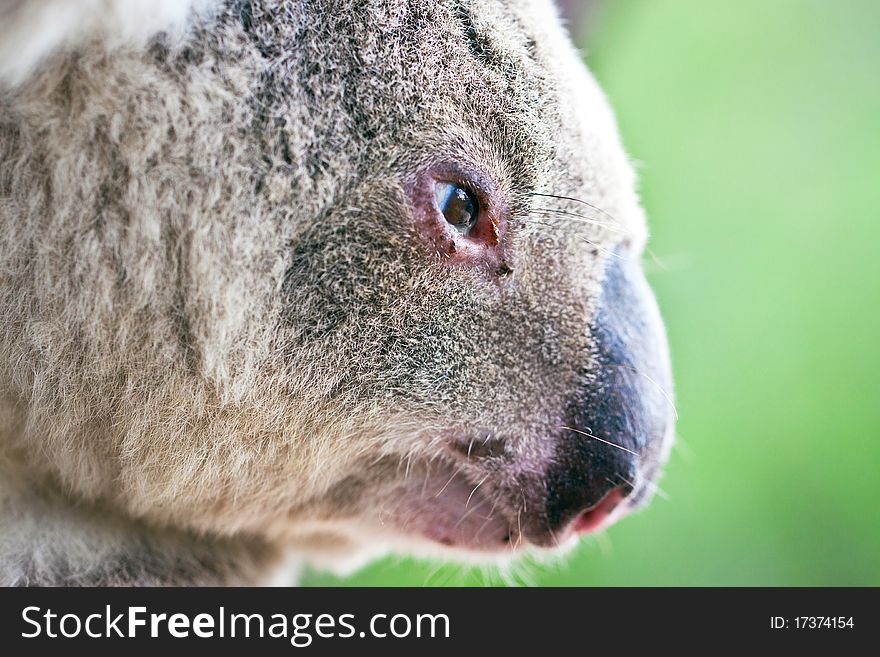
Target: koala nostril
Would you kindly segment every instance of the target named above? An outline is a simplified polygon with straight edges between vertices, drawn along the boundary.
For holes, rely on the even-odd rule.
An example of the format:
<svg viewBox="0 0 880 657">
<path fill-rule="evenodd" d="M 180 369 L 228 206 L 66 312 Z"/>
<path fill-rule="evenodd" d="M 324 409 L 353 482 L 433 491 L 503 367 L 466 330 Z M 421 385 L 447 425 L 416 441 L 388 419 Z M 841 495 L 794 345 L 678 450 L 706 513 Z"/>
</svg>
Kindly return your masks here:
<svg viewBox="0 0 880 657">
<path fill-rule="evenodd" d="M 576 534 L 581 535 L 601 529 L 608 521 L 614 510 L 621 504 L 631 491 L 630 487 L 620 486 L 609 491 L 599 502 L 587 509 L 577 516 L 572 524 L 572 529 Z"/>
</svg>

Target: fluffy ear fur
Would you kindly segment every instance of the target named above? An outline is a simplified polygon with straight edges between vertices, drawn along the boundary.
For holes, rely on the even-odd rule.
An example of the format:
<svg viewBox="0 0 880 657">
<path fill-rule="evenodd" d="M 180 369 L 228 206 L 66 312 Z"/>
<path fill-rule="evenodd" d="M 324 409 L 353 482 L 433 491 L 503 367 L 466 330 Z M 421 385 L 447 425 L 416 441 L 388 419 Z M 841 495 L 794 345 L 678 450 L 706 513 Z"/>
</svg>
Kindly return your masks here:
<svg viewBox="0 0 880 657">
<path fill-rule="evenodd" d="M 22 83 L 43 59 L 58 51 L 75 47 L 92 39 L 103 39 L 108 47 L 141 46 L 152 36 L 165 30 L 172 39 L 185 33 L 191 12 L 207 12 L 216 4 L 215 0 L 0 0 L 0 86 L 14 86 Z"/>
</svg>

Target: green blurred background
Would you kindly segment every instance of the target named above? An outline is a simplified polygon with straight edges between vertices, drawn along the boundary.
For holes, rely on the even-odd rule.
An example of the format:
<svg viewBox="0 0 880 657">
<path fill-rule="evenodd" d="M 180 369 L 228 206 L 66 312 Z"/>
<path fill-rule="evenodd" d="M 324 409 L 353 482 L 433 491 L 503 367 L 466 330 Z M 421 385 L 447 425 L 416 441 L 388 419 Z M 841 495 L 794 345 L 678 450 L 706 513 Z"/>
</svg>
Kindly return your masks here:
<svg viewBox="0 0 880 657">
<path fill-rule="evenodd" d="M 665 495 L 600 536 L 585 540 L 573 557 L 553 564 L 525 563 L 505 573 L 397 559 L 383 560 L 346 579 L 311 573 L 305 584 L 376 585 L 475 585 L 517 583 L 533 585 L 880 585 L 880 256 L 880 44 L 880 3 L 869 0 L 753 0 L 733 2 L 690 0 L 603 0 L 584 15 L 581 27 L 587 60 L 616 108 L 626 147 L 640 166 L 642 196 L 652 225 L 651 249 L 661 263 L 649 258 L 645 264 L 667 322 L 675 370 L 680 439 L 661 483 Z"/>
</svg>

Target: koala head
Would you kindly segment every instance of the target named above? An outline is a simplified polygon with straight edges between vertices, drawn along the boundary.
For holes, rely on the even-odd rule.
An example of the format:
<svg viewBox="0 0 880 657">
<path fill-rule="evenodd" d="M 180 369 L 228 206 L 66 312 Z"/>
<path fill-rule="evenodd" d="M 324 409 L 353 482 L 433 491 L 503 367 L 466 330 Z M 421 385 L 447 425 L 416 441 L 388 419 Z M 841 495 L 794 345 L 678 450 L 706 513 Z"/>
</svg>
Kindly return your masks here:
<svg viewBox="0 0 880 657">
<path fill-rule="evenodd" d="M 0 212 L 3 218 L 0 295 L 0 384 L 5 457 L 75 499 L 157 527 L 179 527 L 213 536 L 256 535 L 322 560 L 387 549 L 432 555 L 488 558 L 571 545 L 575 536 L 603 527 L 646 501 L 667 452 L 673 425 L 667 346 L 661 320 L 638 263 L 647 237 L 631 170 L 606 101 L 545 0 L 227 1 L 195 12 L 184 36 L 157 35 L 144 45 L 114 48 L 94 39 L 49 59 L 25 83 L 4 94 L 0 125 Z"/>
</svg>

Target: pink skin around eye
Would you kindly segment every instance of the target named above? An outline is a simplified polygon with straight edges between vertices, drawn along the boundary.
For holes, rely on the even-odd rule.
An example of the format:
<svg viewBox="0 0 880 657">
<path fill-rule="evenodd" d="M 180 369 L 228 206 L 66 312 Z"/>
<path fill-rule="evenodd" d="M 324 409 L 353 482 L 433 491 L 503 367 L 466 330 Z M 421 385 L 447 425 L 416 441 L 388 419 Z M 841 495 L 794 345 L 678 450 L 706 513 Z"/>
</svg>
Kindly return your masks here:
<svg viewBox="0 0 880 657">
<path fill-rule="evenodd" d="M 427 168 L 419 173 L 407 189 L 411 202 L 418 230 L 430 248 L 450 264 L 473 267 L 499 275 L 505 275 L 511 271 L 505 252 L 508 210 L 501 195 L 485 176 L 473 174 L 469 175 L 456 167 L 450 165 Z M 478 203 L 479 212 L 475 224 L 466 235 L 448 223 L 438 206 L 437 183 L 447 183 L 472 191 Z"/>
</svg>

